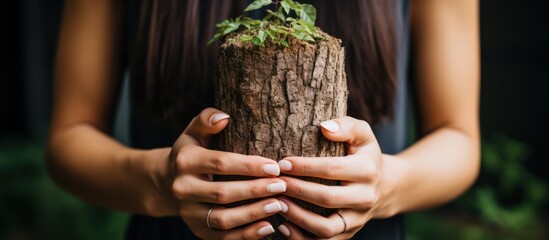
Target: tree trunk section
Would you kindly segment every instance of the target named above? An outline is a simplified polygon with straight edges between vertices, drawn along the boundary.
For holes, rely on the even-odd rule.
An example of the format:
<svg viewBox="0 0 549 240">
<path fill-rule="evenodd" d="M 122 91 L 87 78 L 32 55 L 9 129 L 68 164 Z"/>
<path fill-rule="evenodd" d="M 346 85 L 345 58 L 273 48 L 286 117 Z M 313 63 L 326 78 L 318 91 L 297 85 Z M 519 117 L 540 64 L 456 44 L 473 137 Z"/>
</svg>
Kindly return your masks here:
<svg viewBox="0 0 549 240">
<path fill-rule="evenodd" d="M 218 81 L 216 85 L 216 107 L 229 114 L 231 118 L 226 129 L 219 134 L 214 141 L 214 147 L 220 150 L 250 155 L 258 155 L 277 160 L 290 156 L 324 157 L 345 155 L 345 144 L 332 142 L 323 137 L 318 124 L 323 121 L 345 116 L 347 111 L 347 86 L 344 61 L 344 51 L 340 40 L 330 37 L 314 44 L 293 40 L 288 48 L 276 46 L 258 47 L 248 43 L 228 42 L 221 45 L 218 70 Z M 305 208 L 325 216 L 335 213 L 336 209 L 327 209 L 298 200 L 292 199 Z M 213 176 L 216 181 L 240 180 L 251 178 L 239 176 Z M 276 215 L 267 219 L 276 227 L 285 221 L 281 216 Z M 313 178 L 301 178 L 330 185 L 340 184 L 337 181 Z M 266 239 L 285 239 L 278 231 Z M 251 202 L 251 200 L 230 205 L 233 206 Z"/>
</svg>

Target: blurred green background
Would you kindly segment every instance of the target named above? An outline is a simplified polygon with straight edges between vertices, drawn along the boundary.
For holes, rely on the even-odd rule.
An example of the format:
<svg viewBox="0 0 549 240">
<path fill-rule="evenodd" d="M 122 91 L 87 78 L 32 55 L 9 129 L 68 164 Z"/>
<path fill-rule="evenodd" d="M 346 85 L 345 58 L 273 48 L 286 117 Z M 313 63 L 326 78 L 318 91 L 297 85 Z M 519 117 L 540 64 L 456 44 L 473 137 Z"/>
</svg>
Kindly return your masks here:
<svg viewBox="0 0 549 240">
<path fill-rule="evenodd" d="M 482 90 L 481 107 L 482 141 L 482 165 L 481 176 L 472 189 L 457 200 L 437 209 L 406 215 L 407 232 L 410 240 L 427 239 L 549 239 L 549 178 L 546 151 L 549 147 L 548 135 L 549 109 L 549 35 L 549 1 L 510 1 L 482 0 L 481 5 Z M 128 215 L 98 208 L 78 200 L 58 188 L 48 177 L 44 167 L 45 145 L 50 114 L 52 69 L 62 1 L 21 0 L 5 2 L 0 13 L 0 58 L 0 239 L 122 239 Z"/>
</svg>

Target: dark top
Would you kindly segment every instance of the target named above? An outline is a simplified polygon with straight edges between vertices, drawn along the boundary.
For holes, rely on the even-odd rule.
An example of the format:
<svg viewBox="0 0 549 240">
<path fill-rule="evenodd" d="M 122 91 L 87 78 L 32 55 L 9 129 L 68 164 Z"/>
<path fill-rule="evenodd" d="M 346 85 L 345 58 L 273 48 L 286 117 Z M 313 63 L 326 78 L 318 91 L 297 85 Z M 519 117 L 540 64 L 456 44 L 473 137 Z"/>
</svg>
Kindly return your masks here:
<svg viewBox="0 0 549 240">
<path fill-rule="evenodd" d="M 382 124 L 374 129 L 377 138 L 383 152 L 390 154 L 399 152 L 406 147 L 407 134 L 408 94 L 407 72 L 408 62 L 408 42 L 409 0 L 395 0 L 395 11 L 398 49 L 397 78 L 397 91 L 396 95 L 394 121 Z M 126 239 L 197 239 L 179 217 L 156 218 L 148 216 L 133 215 L 127 229 Z M 129 144 L 134 147 L 147 149 L 159 147 L 171 146 L 180 133 L 156 128 L 150 123 L 133 113 L 134 109 L 130 108 L 129 133 Z M 389 219 L 369 221 L 352 239 L 396 239 L 394 240 L 405 239 L 403 216 L 397 216 Z M 135 13 L 139 13 L 138 9 L 130 9 L 129 16 L 131 20 L 129 24 L 130 34 L 135 30 Z M 133 6 L 138 6 L 139 0 L 133 2 Z"/>
</svg>

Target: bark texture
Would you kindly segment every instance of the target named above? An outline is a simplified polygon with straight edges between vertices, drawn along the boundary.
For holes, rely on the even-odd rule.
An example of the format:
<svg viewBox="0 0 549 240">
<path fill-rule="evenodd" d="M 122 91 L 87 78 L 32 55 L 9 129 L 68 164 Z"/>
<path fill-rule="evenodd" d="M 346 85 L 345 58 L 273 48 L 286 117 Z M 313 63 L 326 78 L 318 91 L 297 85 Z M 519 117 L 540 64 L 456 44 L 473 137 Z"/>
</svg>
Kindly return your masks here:
<svg viewBox="0 0 549 240">
<path fill-rule="evenodd" d="M 220 150 L 250 155 L 258 155 L 277 160 L 282 159 L 287 156 L 342 156 L 346 153 L 344 144 L 332 142 L 324 138 L 318 125 L 323 121 L 344 116 L 347 111 L 347 98 L 348 94 L 344 62 L 344 51 L 340 40 L 328 36 L 326 40 L 313 44 L 294 40 L 288 48 L 270 46 L 263 48 L 244 43 L 234 42 L 226 42 L 221 45 L 218 70 L 219 76 L 216 85 L 216 107 L 231 116 L 228 126 L 214 141 L 214 147 Z M 325 216 L 332 214 L 335 209 L 327 209 L 294 199 L 301 206 Z M 247 179 L 241 176 L 214 176 L 216 181 Z M 268 219 L 275 228 L 285 220 L 280 216 L 275 216 Z M 307 180 L 332 185 L 339 184 L 335 181 L 312 178 L 302 178 Z M 285 239 L 281 234 L 277 233 L 267 239 Z"/>
</svg>

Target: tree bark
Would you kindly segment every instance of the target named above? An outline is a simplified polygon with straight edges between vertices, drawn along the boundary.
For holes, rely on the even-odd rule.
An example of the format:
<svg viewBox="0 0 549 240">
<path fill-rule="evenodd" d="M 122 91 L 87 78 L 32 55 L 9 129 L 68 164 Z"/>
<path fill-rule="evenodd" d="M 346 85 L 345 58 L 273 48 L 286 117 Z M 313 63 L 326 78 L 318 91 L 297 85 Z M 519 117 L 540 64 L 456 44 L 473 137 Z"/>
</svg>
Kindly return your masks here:
<svg viewBox="0 0 549 240">
<path fill-rule="evenodd" d="M 347 109 L 347 98 L 348 94 L 344 61 L 344 50 L 339 39 L 329 37 L 314 44 L 293 40 L 287 48 L 276 46 L 258 47 L 249 43 L 227 42 L 221 44 L 218 69 L 218 81 L 216 85 L 216 107 L 231 116 L 228 126 L 214 141 L 214 147 L 220 150 L 250 155 L 258 155 L 277 160 L 290 156 L 324 157 L 345 155 L 345 143 L 335 143 L 324 138 L 319 128 L 319 122 L 345 116 Z M 327 216 L 334 213 L 337 209 L 327 209 L 305 202 L 293 199 L 302 206 L 321 215 Z M 249 179 L 241 176 L 215 176 L 214 179 L 218 181 Z M 336 181 L 312 178 L 301 178 L 311 181 L 332 185 L 340 184 Z M 275 228 L 285 220 L 280 216 L 275 216 L 268 219 Z M 285 239 L 281 234 L 276 233 L 267 239 Z"/>
</svg>

